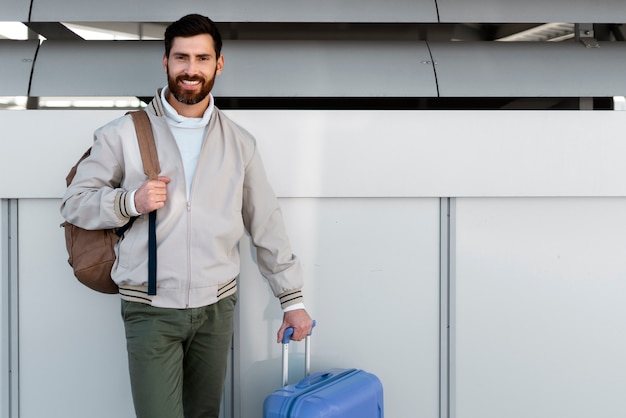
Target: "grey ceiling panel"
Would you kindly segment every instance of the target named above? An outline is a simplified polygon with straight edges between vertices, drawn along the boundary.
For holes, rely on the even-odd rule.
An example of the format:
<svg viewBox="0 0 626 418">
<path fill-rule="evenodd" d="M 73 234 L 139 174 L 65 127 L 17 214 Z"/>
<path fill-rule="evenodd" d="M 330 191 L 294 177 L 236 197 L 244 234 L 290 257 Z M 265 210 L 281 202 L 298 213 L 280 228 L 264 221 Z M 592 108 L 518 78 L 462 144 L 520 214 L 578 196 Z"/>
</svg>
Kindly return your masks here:
<svg viewBox="0 0 626 418">
<path fill-rule="evenodd" d="M 442 97 L 606 97 L 626 95 L 626 78 L 623 73 L 626 66 L 626 42 L 600 42 L 598 48 L 589 48 L 578 42 L 440 42 L 429 43 L 435 65 L 440 95 Z"/>
<path fill-rule="evenodd" d="M 12 21 L 23 22 L 28 21 L 29 12 L 30 8 L 30 1 L 20 0 L 0 0 L 0 21 Z"/>
<path fill-rule="evenodd" d="M 350 0 L 317 2 L 313 1 L 277 0 L 214 0 L 210 2 L 203 0 L 185 0 L 181 1 L 163 0 L 153 0 L 149 2 L 142 0 L 34 0 L 31 21 L 60 21 L 71 22 L 104 21 L 168 22 L 173 21 L 188 13 L 199 13 L 204 14 L 219 22 L 437 22 L 437 13 L 435 0 Z"/>
<path fill-rule="evenodd" d="M 424 42 L 275 41 L 225 41 L 223 51 L 225 58 L 225 69 L 218 79 L 214 90 L 216 96 L 242 97 L 433 97 L 437 94 L 434 72 L 427 46 Z M 35 67 L 31 91 L 32 96 L 150 96 L 166 82 L 162 62 L 163 47 L 160 41 L 47 41 L 42 44 Z"/>
<path fill-rule="evenodd" d="M 626 23 L 626 1 L 622 0 L 436 0 L 441 23 L 461 23 L 465 22 L 484 23 L 536 23 L 559 22 L 582 23 Z"/>
<path fill-rule="evenodd" d="M 277 97 L 433 97 L 437 95 L 434 73 L 427 46 L 424 42 L 304 41 L 231 41 L 225 45 L 223 53 L 225 57 L 225 69 L 216 82 L 216 95 L 242 97 L 248 96 Z"/>
<path fill-rule="evenodd" d="M 40 49 L 34 71 L 31 89 L 31 96 L 152 96 L 157 88 L 167 83 L 162 65 L 163 45 L 162 41 L 44 41 Z"/>
<path fill-rule="evenodd" d="M 0 40 L 0 70 L 0 96 L 27 96 L 31 72 L 37 49 L 38 41 L 24 41 Z"/>
</svg>

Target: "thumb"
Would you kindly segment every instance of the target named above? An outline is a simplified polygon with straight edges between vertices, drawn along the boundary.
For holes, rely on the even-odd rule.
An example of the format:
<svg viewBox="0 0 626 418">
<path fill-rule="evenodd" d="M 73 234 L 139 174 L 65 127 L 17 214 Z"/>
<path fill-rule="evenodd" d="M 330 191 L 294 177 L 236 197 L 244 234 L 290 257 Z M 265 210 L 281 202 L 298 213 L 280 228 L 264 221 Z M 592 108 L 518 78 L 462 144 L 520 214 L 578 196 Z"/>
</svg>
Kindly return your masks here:
<svg viewBox="0 0 626 418">
<path fill-rule="evenodd" d="M 171 179 L 169 177 L 163 176 L 159 176 L 157 180 L 160 181 L 164 182 L 166 184 L 170 183 Z"/>
<path fill-rule="evenodd" d="M 281 343 L 284 335 L 285 330 L 291 326 L 286 323 L 283 323 L 277 333 L 277 342 L 280 343 Z"/>
</svg>

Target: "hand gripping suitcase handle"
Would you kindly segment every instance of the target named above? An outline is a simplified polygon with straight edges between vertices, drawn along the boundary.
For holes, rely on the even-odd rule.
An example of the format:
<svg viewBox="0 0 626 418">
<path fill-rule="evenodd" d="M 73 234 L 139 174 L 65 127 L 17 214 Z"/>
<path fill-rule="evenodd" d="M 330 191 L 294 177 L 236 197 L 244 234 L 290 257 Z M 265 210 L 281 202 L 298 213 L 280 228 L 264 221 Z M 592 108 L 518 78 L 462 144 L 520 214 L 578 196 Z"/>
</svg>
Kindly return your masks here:
<svg viewBox="0 0 626 418">
<path fill-rule="evenodd" d="M 286 329 L 285 330 L 283 335 L 282 344 L 289 344 L 289 343 L 294 332 L 294 328 L 290 327 Z M 310 337 L 312 333 L 313 328 L 316 326 L 316 322 L 317 321 L 313 320 L 311 331 L 308 335 L 307 337 Z"/>
<path fill-rule="evenodd" d="M 294 332 L 294 330 L 292 327 L 285 329 L 283 336 L 282 343 L 282 387 L 287 386 L 288 380 L 288 367 L 289 347 L 289 343 Z M 310 339 L 313 329 L 316 325 L 316 321 L 313 320 L 311 331 L 306 337 L 305 342 L 305 376 L 310 376 Z"/>
</svg>

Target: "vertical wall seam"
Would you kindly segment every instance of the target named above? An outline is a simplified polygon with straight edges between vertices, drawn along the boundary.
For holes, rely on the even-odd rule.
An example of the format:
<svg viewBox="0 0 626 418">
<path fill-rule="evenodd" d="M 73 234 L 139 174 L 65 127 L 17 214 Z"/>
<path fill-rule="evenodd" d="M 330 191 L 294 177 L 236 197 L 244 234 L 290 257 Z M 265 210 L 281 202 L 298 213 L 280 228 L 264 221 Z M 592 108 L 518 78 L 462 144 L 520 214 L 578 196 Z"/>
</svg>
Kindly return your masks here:
<svg viewBox="0 0 626 418">
<path fill-rule="evenodd" d="M 448 359 L 448 418 L 456 418 L 456 214 L 456 198 L 450 198 L 449 201 L 448 260 Z"/>
<path fill-rule="evenodd" d="M 14 199 L 9 199 L 7 207 L 7 234 L 6 238 L 7 244 L 7 284 L 9 339 L 8 349 L 9 363 L 9 394 L 9 417 L 19 417 L 19 315 L 18 266 L 18 201 Z"/>
<path fill-rule="evenodd" d="M 0 238 L 0 264 L 2 268 L 0 272 L 0 347 L 1 358 L 0 377 L 3 381 L 0 385 L 0 417 L 5 418 L 10 418 L 11 380 L 10 376 L 11 360 L 10 352 L 11 336 L 9 277 L 10 270 L 8 265 L 9 255 L 9 227 L 8 200 L 0 199 L 0 231 L 2 231 Z"/>
<path fill-rule="evenodd" d="M 42 42 L 38 42 L 32 62 L 28 85 L 27 96 L 31 98 L 31 90 L 34 74 L 37 59 L 39 50 Z"/>
<path fill-rule="evenodd" d="M 30 2 L 28 18 L 28 22 L 30 22 L 32 17 L 32 13 L 34 2 L 36 0 L 31 0 Z"/>
<path fill-rule="evenodd" d="M 449 328 L 449 287 L 450 253 L 449 249 L 450 233 L 450 198 L 441 198 L 440 201 L 440 326 L 440 355 L 439 364 L 440 376 L 439 393 L 440 397 L 439 418 L 449 418 Z"/>
<path fill-rule="evenodd" d="M 439 414 L 440 418 L 456 418 L 456 382 L 455 367 L 456 349 L 455 331 L 456 275 L 456 198 L 440 198 L 440 205 L 440 386 L 440 409 Z"/>
<path fill-rule="evenodd" d="M 432 65 L 435 82 L 436 87 L 437 97 L 441 97 L 440 94 L 439 84 L 438 79 L 437 70 L 436 68 L 437 64 L 433 56 L 431 48 L 428 42 L 429 41 L 425 41 L 430 57 L 431 65 Z"/>
<path fill-rule="evenodd" d="M 456 324 L 456 214 L 456 197 L 450 198 L 450 239 L 449 246 L 450 256 L 449 260 L 450 268 L 448 273 L 449 277 L 448 286 L 449 297 L 448 312 L 448 320 L 449 326 L 448 331 L 449 351 L 448 360 L 449 364 L 448 369 L 449 378 L 448 382 L 449 390 L 450 418 L 456 418 Z"/>
</svg>

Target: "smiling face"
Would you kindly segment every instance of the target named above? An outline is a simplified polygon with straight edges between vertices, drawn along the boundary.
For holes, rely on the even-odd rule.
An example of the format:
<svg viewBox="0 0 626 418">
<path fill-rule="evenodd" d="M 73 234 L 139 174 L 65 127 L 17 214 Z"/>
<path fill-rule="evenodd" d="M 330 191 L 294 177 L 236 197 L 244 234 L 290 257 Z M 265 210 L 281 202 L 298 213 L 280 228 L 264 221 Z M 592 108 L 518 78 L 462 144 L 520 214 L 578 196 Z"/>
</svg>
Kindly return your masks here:
<svg viewBox="0 0 626 418">
<path fill-rule="evenodd" d="M 216 76 L 220 74 L 223 68 L 224 60 L 222 54 L 217 58 L 212 36 L 205 34 L 188 37 L 175 37 L 169 55 L 163 57 L 163 63 L 168 79 L 168 87 L 171 93 L 167 101 L 183 116 L 197 117 L 202 115 L 208 106 L 209 102 L 209 95 L 214 85 Z"/>
</svg>

